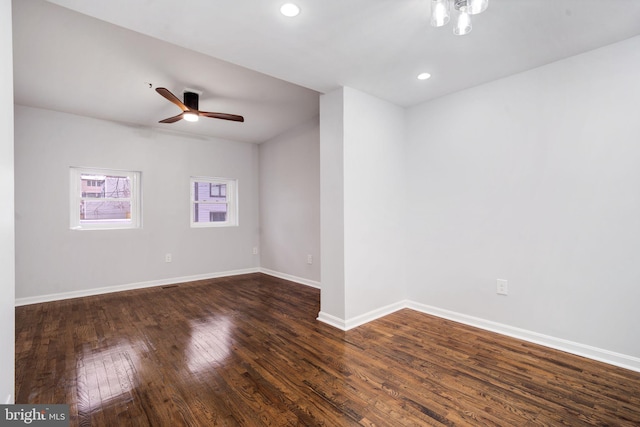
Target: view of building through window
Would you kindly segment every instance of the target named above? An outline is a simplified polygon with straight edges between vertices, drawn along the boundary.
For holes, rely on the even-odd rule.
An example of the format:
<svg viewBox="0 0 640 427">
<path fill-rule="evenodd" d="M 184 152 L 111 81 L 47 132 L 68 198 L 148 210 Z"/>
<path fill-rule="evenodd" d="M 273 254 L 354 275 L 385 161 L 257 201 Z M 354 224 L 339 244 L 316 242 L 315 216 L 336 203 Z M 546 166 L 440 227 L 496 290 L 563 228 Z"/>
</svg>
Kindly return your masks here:
<svg viewBox="0 0 640 427">
<path fill-rule="evenodd" d="M 195 181 L 193 191 L 194 191 L 193 198 L 194 202 L 193 206 L 194 212 L 193 220 L 200 223 L 205 222 L 223 222 L 227 221 L 228 208 L 227 189 L 227 184 L 221 183 Z"/>
<path fill-rule="evenodd" d="M 80 220 L 131 219 L 131 183 L 129 177 L 125 176 L 105 175 L 95 175 L 81 174 L 81 183 Z"/>
</svg>

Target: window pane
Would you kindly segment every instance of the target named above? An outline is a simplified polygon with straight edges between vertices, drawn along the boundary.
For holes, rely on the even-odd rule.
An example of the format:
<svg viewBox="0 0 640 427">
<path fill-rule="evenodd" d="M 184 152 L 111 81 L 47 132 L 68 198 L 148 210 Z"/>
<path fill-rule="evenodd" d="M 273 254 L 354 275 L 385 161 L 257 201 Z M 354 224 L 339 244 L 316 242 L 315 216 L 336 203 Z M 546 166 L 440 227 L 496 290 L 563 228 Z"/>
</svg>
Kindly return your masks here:
<svg viewBox="0 0 640 427">
<path fill-rule="evenodd" d="M 199 182 L 195 182 L 193 192 L 194 190 L 194 201 L 206 202 L 227 203 L 227 185 L 222 183 Z"/>
<path fill-rule="evenodd" d="M 227 217 L 227 212 L 210 212 L 210 222 L 222 222 L 226 221 Z"/>
<path fill-rule="evenodd" d="M 118 201 L 82 200 L 80 204 L 80 220 L 101 220 L 112 219 L 127 220 L 131 218 L 131 203 L 128 201 Z"/>
<path fill-rule="evenodd" d="M 226 203 L 194 203 L 194 222 L 206 223 L 207 222 L 225 222 L 227 219 L 228 207 Z"/>
<path fill-rule="evenodd" d="M 81 174 L 81 187 L 82 197 L 93 198 L 131 198 L 131 185 L 130 180 L 127 176 L 105 175 L 97 175 Z"/>
<path fill-rule="evenodd" d="M 236 180 L 226 178 L 202 177 L 191 177 L 190 183 L 191 199 L 191 227 L 226 227 L 238 225 L 237 200 L 237 184 Z"/>
<path fill-rule="evenodd" d="M 75 230 L 103 230 L 141 227 L 141 203 L 139 186 L 141 181 L 141 172 L 100 169 L 78 168 L 70 167 L 70 229 Z"/>
</svg>

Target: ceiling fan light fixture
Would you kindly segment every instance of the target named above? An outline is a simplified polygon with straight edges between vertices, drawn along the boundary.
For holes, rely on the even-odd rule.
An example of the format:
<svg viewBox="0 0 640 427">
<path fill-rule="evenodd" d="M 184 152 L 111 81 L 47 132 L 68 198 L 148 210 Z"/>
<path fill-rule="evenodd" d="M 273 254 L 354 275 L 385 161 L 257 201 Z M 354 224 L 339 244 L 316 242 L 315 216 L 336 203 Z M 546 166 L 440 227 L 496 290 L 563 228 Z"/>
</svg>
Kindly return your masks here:
<svg viewBox="0 0 640 427">
<path fill-rule="evenodd" d="M 244 117 L 234 114 L 214 112 L 208 112 L 199 110 L 199 93 L 187 90 L 183 93 L 184 97 L 184 102 L 182 101 L 167 89 L 163 87 L 156 88 L 156 92 L 169 101 L 179 107 L 182 111 L 181 113 L 175 116 L 159 121 L 159 123 L 170 124 L 184 119 L 190 122 L 197 122 L 200 116 L 211 118 L 240 122 L 244 122 Z"/>
<path fill-rule="evenodd" d="M 191 122 L 197 122 L 199 119 L 198 115 L 196 113 L 190 112 L 185 112 L 183 115 L 184 120 Z"/>
</svg>

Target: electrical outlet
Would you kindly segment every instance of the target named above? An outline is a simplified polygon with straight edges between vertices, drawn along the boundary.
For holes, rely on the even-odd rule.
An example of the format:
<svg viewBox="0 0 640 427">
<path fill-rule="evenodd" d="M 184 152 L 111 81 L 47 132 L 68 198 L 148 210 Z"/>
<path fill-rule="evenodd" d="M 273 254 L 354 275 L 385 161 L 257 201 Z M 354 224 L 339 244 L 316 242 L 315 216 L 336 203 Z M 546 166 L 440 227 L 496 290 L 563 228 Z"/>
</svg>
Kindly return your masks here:
<svg viewBox="0 0 640 427">
<path fill-rule="evenodd" d="M 307 257 L 307 263 L 309 264 L 313 264 L 313 258 L 311 254 L 308 254 Z"/>
<path fill-rule="evenodd" d="M 171 263 L 172 261 L 172 254 L 168 253 L 166 254 L 165 255 L 165 262 L 167 263 Z"/>
<path fill-rule="evenodd" d="M 508 295 L 508 281 L 503 279 L 497 279 L 497 294 L 502 295 Z"/>
</svg>

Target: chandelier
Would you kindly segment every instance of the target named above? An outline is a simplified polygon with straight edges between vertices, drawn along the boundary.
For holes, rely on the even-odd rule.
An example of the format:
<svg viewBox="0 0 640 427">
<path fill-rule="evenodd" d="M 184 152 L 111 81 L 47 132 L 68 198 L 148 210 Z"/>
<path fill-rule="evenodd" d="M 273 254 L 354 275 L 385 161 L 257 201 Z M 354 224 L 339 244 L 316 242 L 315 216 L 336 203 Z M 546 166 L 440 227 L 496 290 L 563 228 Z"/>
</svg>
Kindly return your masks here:
<svg viewBox="0 0 640 427">
<path fill-rule="evenodd" d="M 431 6 L 431 25 L 435 27 L 441 27 L 447 24 L 450 20 L 452 7 L 456 12 L 456 16 L 453 29 L 454 34 L 459 35 L 464 35 L 469 33 L 472 29 L 471 20 L 471 15 L 479 14 L 487 9 L 489 0 L 430 0 Z"/>
</svg>

